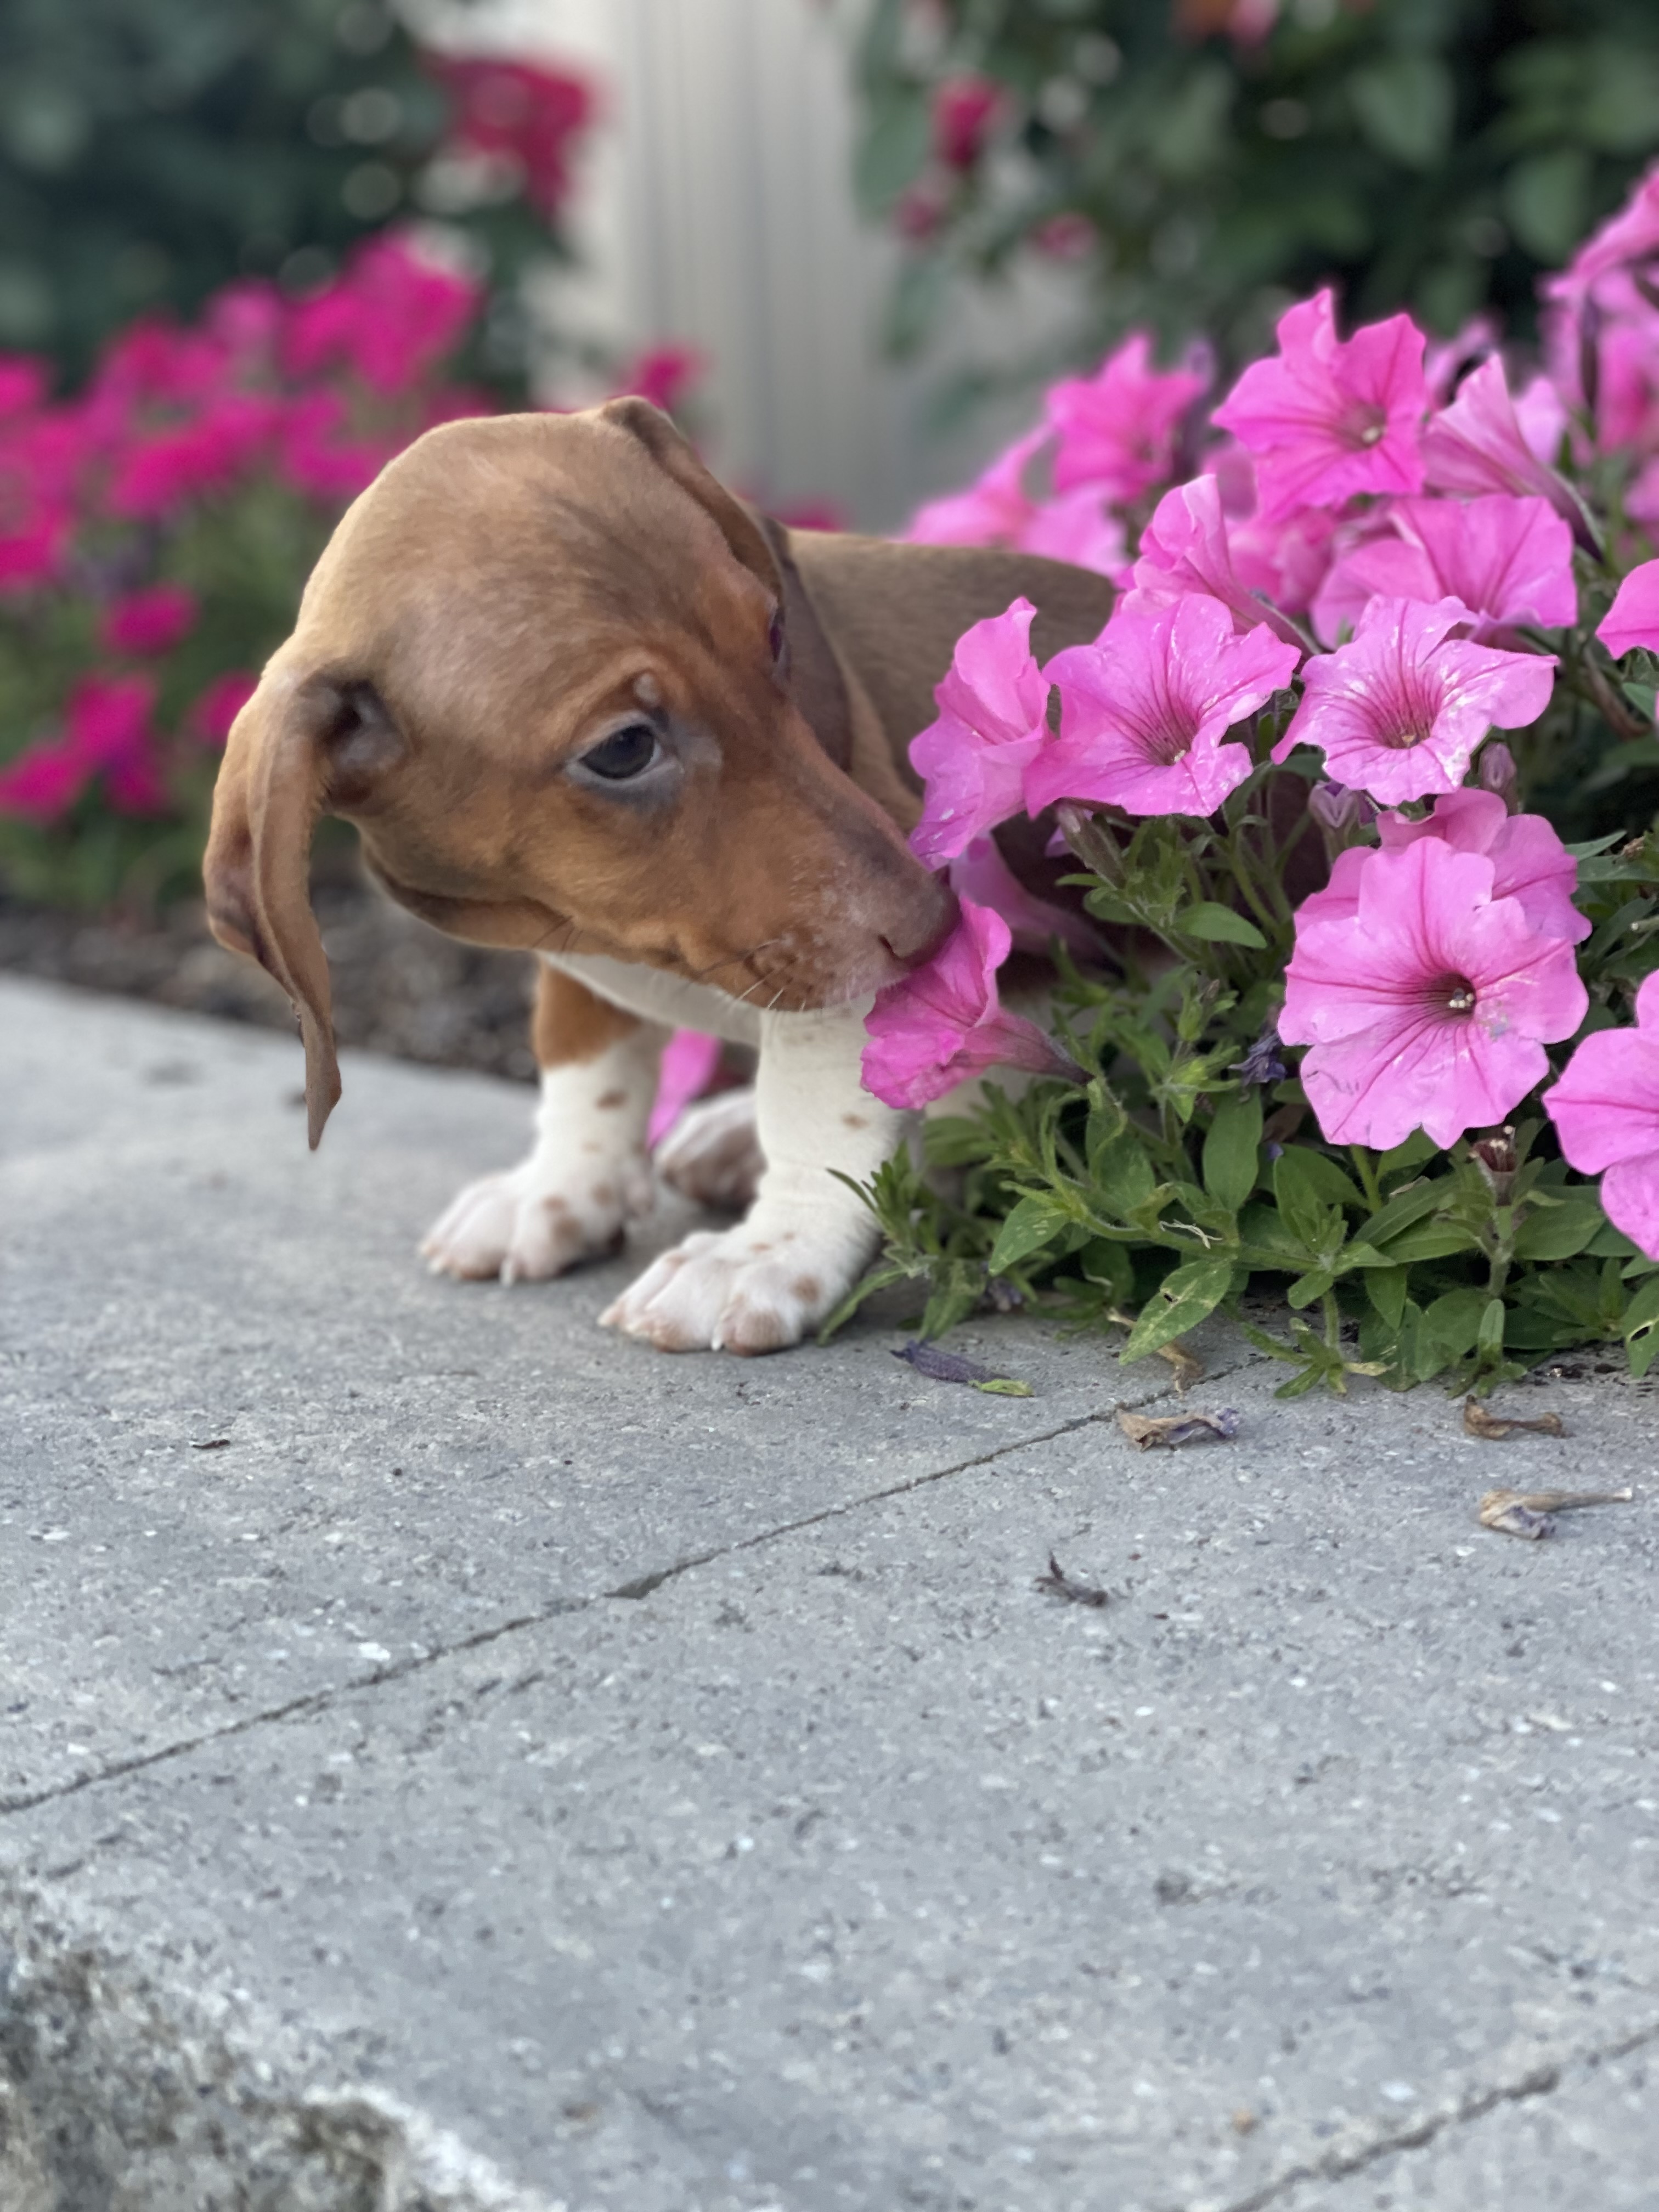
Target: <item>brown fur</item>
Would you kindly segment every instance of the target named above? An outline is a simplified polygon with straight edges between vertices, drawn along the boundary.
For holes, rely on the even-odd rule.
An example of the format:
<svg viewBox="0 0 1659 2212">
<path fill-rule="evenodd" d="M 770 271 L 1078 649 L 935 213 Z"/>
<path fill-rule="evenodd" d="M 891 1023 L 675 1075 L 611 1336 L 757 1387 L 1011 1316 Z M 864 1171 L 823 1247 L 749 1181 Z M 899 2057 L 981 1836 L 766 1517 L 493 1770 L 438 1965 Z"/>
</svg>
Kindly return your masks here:
<svg viewBox="0 0 1659 2212">
<path fill-rule="evenodd" d="M 579 416 L 529 416 L 457 422 L 416 441 L 349 510 L 307 586 L 294 635 L 275 654 L 233 730 L 219 783 L 205 866 L 210 917 L 222 941 L 259 959 L 288 990 L 301 1018 L 313 1145 L 338 1094 L 325 961 L 307 893 L 309 838 L 324 811 L 357 823 L 369 867 L 392 896 L 450 933 L 489 944 L 611 954 L 794 1010 L 838 1003 L 892 980 L 930 951 L 953 920 L 954 902 L 902 842 L 917 805 L 906 753 L 962 629 L 1025 592 L 1040 607 L 1039 653 L 1096 634 L 1110 605 L 1103 580 L 1037 557 L 787 532 L 753 516 L 716 482 L 663 416 L 630 399 Z M 535 1042 L 544 1064 L 589 1056 L 629 1024 L 575 984 L 543 984 Z M 666 765 L 650 788 L 595 785 L 579 761 L 609 731 L 640 720 L 657 726 Z M 787 659 L 772 652 L 781 621 Z"/>
</svg>

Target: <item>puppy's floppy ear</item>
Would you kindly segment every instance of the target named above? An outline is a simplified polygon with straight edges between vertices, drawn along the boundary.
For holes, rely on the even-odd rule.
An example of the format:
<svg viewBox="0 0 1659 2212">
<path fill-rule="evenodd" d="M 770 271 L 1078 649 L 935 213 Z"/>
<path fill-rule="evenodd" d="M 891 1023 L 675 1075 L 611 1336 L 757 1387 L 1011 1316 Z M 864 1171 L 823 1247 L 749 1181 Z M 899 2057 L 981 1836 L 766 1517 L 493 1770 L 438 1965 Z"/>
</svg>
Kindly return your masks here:
<svg viewBox="0 0 1659 2212">
<path fill-rule="evenodd" d="M 758 520 L 716 479 L 666 415 L 642 398 L 628 397 L 607 401 L 597 410 L 601 419 L 631 434 L 644 447 L 666 474 L 704 509 L 716 524 L 736 558 L 758 579 L 781 608 L 784 591 L 777 564 Z"/>
<path fill-rule="evenodd" d="M 309 1142 L 314 1150 L 341 1089 L 332 1028 L 327 963 L 309 900 L 309 853 L 315 824 L 323 811 L 349 812 L 366 803 L 380 776 L 404 756 L 404 742 L 372 686 L 323 673 L 300 679 L 292 670 L 272 665 L 233 726 L 216 790 L 204 872 L 210 925 L 221 943 L 259 962 L 287 993 L 298 1015 L 306 1057 Z"/>
</svg>

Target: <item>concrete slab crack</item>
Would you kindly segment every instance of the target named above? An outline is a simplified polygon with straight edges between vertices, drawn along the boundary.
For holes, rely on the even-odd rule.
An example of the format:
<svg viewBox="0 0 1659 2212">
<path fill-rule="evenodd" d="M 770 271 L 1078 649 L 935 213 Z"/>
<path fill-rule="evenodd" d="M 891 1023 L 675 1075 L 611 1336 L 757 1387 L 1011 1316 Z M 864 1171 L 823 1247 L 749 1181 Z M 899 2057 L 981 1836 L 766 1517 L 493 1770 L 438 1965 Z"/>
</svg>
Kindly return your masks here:
<svg viewBox="0 0 1659 2212">
<path fill-rule="evenodd" d="M 1317 2160 L 1298 2163 L 1244 2197 L 1228 2201 L 1220 2212 L 1263 2212 L 1307 2184 L 1341 2180 L 1400 2152 L 1421 2149 L 1452 2130 L 1475 2122 L 1503 2106 L 1551 2094 L 1559 2088 L 1567 2069 L 1610 2063 L 1659 2041 L 1659 2020 L 1602 2045 L 1566 2053 L 1528 2069 L 1513 2081 L 1471 2093 L 1449 2107 L 1350 2147 L 1336 2148 Z"/>
<path fill-rule="evenodd" d="M 1172 1395 L 1170 1382 L 1139 1398 L 1079 1416 L 937 1469 L 926 1471 L 676 1561 L 598 1594 L 560 1598 L 546 1606 L 498 1622 L 400 1662 L 382 1664 L 363 1676 L 303 1694 L 141 1753 L 114 1760 L 47 1788 L 0 1796 L 0 1816 L 20 1814 L 283 1721 L 328 1710 L 339 1699 L 424 1672 L 448 1658 L 480 1649 L 556 1619 L 585 1610 L 602 1599 L 639 1600 L 701 1566 L 763 1547 L 806 1528 L 819 1526 L 1114 1419 L 1121 1405 L 1134 1411 Z M 1212 1382 L 1262 1362 L 1252 1353 L 1205 1378 Z"/>
</svg>

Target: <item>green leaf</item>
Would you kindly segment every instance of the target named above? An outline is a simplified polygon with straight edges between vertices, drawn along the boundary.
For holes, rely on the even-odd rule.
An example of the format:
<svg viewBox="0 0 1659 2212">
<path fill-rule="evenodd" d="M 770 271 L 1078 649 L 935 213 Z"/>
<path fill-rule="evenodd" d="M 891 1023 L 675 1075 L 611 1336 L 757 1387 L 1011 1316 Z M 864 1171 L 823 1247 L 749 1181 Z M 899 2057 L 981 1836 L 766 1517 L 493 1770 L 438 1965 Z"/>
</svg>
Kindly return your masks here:
<svg viewBox="0 0 1659 2212">
<path fill-rule="evenodd" d="M 1126 1364 L 1158 1351 L 1198 1325 L 1229 1294 L 1233 1277 L 1232 1263 L 1224 1259 L 1205 1259 L 1180 1265 L 1166 1279 L 1143 1309 L 1120 1356 Z"/>
<path fill-rule="evenodd" d="M 1290 1162 L 1286 1173 L 1296 1177 L 1298 1188 L 1305 1188 L 1312 1195 L 1326 1204 L 1363 1210 L 1364 1203 L 1358 1188 L 1343 1169 L 1327 1155 L 1304 1146 L 1288 1146 L 1275 1166 L 1275 1184 L 1278 1188 L 1278 1170 Z M 1365 1234 L 1374 1242 L 1369 1224 Z"/>
<path fill-rule="evenodd" d="M 1103 1147 L 1092 1164 L 1092 1182 L 1106 1213 L 1125 1220 L 1151 1197 L 1157 1187 L 1157 1177 L 1140 1140 L 1127 1130 Z"/>
<path fill-rule="evenodd" d="M 1473 1351 L 1480 1340 L 1489 1303 L 1486 1292 L 1473 1288 L 1451 1291 L 1436 1299 L 1422 1313 L 1422 1328 L 1437 1350 L 1453 1360 Z"/>
<path fill-rule="evenodd" d="M 1176 918 L 1176 928 L 1204 942 L 1223 942 L 1243 945 L 1255 950 L 1265 950 L 1267 942 L 1259 928 L 1247 918 L 1230 908 L 1211 902 L 1200 902 L 1181 910 Z"/>
<path fill-rule="evenodd" d="M 1645 1279 L 1631 1300 L 1624 1314 L 1621 1325 L 1632 1375 L 1638 1377 L 1646 1375 L 1659 1351 L 1659 1274 Z"/>
<path fill-rule="evenodd" d="M 1517 1259 L 1546 1261 L 1571 1258 L 1589 1248 L 1607 1224 L 1599 1200 L 1593 1193 L 1582 1197 L 1576 1194 L 1558 1206 L 1528 1213 L 1516 1235 L 1514 1248 Z"/>
<path fill-rule="evenodd" d="M 1551 267 L 1563 261 L 1586 227 L 1592 173 L 1591 158 L 1580 148 L 1567 147 L 1528 156 L 1510 168 L 1503 188 L 1503 211 L 1520 243 L 1529 252 Z"/>
<path fill-rule="evenodd" d="M 975 1383 L 973 1387 L 985 1394 L 1021 1398 L 1030 1398 L 1035 1395 L 1032 1386 L 1026 1382 L 1014 1378 L 994 1376 Z"/>
<path fill-rule="evenodd" d="M 1408 1266 L 1424 1261 L 1440 1258 L 1475 1248 L 1476 1240 L 1469 1231 L 1449 1223 L 1426 1222 L 1392 1238 L 1383 1249 L 1387 1258 L 1394 1263 Z"/>
<path fill-rule="evenodd" d="M 1206 1190 L 1229 1212 L 1236 1213 L 1247 1201 L 1256 1182 L 1263 1115 L 1259 1091 L 1224 1095 L 1218 1100 L 1211 1126 L 1205 1138 L 1202 1154 L 1202 1172 Z"/>
<path fill-rule="evenodd" d="M 1408 1285 L 1408 1271 L 1403 1265 L 1367 1271 L 1364 1277 L 1364 1284 L 1369 1299 L 1377 1313 L 1392 1329 L 1398 1330 L 1405 1306 Z"/>
<path fill-rule="evenodd" d="M 1455 96 L 1451 76 L 1444 63 L 1433 55 L 1403 52 L 1392 54 L 1355 71 L 1348 82 L 1349 94 L 1363 133 L 1377 150 L 1410 167 L 1427 171 L 1441 161 L 1449 143 L 1454 118 Z"/>
<path fill-rule="evenodd" d="M 1051 1199 L 1043 1195 L 1033 1195 L 1022 1199 L 1005 1218 L 987 1263 L 991 1274 L 1000 1274 L 1031 1254 L 1067 1225 L 1068 1215 Z"/>
<path fill-rule="evenodd" d="M 1322 1297 L 1334 1287 L 1335 1277 L 1329 1270 L 1317 1269 L 1305 1273 L 1290 1285 L 1286 1294 L 1287 1304 L 1293 1309 L 1301 1310 Z"/>
<path fill-rule="evenodd" d="M 1490 1359 L 1503 1351 L 1504 1335 L 1505 1310 L 1502 1297 L 1493 1297 L 1488 1301 L 1480 1316 L 1475 1348 L 1484 1359 Z"/>
</svg>

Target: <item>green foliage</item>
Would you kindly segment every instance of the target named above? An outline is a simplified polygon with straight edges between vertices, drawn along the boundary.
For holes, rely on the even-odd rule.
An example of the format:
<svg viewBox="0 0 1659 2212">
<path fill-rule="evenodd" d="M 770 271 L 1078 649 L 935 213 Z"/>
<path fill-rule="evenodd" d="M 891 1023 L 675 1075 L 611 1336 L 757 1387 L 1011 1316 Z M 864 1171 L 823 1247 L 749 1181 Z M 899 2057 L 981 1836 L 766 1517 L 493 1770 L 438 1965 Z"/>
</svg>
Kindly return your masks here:
<svg viewBox="0 0 1659 2212">
<path fill-rule="evenodd" d="M 946 271 L 994 275 L 1022 245 L 1085 253 L 1097 311 L 1085 350 L 1141 323 L 1171 338 L 1201 330 L 1235 362 L 1261 349 L 1271 320 L 1291 299 L 1334 278 L 1357 321 L 1405 307 L 1447 334 L 1478 309 L 1491 308 L 1518 336 L 1530 328 L 1535 280 L 1619 202 L 1638 169 L 1659 149 L 1659 9 L 1641 0 L 1286 0 L 1267 37 L 1231 39 L 1224 0 L 872 0 L 858 56 L 865 127 L 856 181 L 866 212 L 896 219 L 911 242 L 889 333 L 901 348 L 920 343 L 947 289 Z M 1002 102 L 975 149 L 950 160 L 932 123 L 941 84 L 984 76 L 1001 88 Z"/>
<path fill-rule="evenodd" d="M 925 1169 L 902 1156 L 861 1193 L 883 1228 L 884 1258 L 830 1323 L 837 1328 L 874 1287 L 911 1280 L 928 1286 L 921 1330 L 938 1334 L 975 1309 L 992 1285 L 1054 1310 L 1077 1328 L 1126 1332 L 1120 1358 L 1131 1363 L 1171 1346 L 1218 1310 L 1240 1321 L 1251 1341 L 1288 1367 L 1285 1397 L 1364 1374 L 1399 1389 L 1437 1379 L 1455 1393 L 1483 1392 L 1551 1353 L 1587 1343 L 1625 1346 L 1636 1374 L 1659 1356 L 1659 1269 L 1607 1221 L 1595 1188 L 1552 1154 L 1541 1115 L 1441 1153 L 1420 1132 L 1389 1153 L 1323 1143 L 1298 1083 L 1276 1058 L 1273 1034 L 1291 927 L 1285 866 L 1309 821 L 1271 797 L 1295 767 L 1259 769 L 1209 823 L 1060 810 L 1091 911 L 1162 939 L 1162 955 L 1143 961 L 1127 938 L 1121 976 L 1084 976 L 1060 953 L 1055 1018 L 1067 1048 L 1091 1075 L 1086 1087 L 1046 1079 L 1014 1097 L 988 1085 L 977 1110 L 927 1124 Z M 1659 960 L 1659 836 L 1650 834 L 1613 851 L 1607 838 L 1579 848 L 1579 903 L 1596 927 L 1579 961 L 1592 1000 L 1585 1031 L 1608 1024 Z M 1260 950 L 1190 925 L 1210 905 L 1234 913 L 1244 883 L 1256 901 Z M 1297 823 L 1281 844 L 1272 826 Z M 1269 1299 L 1284 1317 L 1267 1328 Z"/>
<path fill-rule="evenodd" d="M 0 348 L 48 352 L 78 380 L 105 337 L 140 312 L 166 309 L 185 318 L 232 277 L 281 273 L 290 286 L 316 283 L 360 237 L 392 219 L 428 211 L 461 219 L 489 257 L 496 280 L 509 279 L 528 253 L 550 250 L 547 225 L 512 193 L 466 209 L 431 207 L 429 161 L 445 131 L 448 104 L 406 32 L 380 0 L 8 0 L 0 11 Z M 521 374 L 523 330 L 510 284 L 501 284 L 501 301 L 469 370 L 495 380 Z"/>
</svg>

